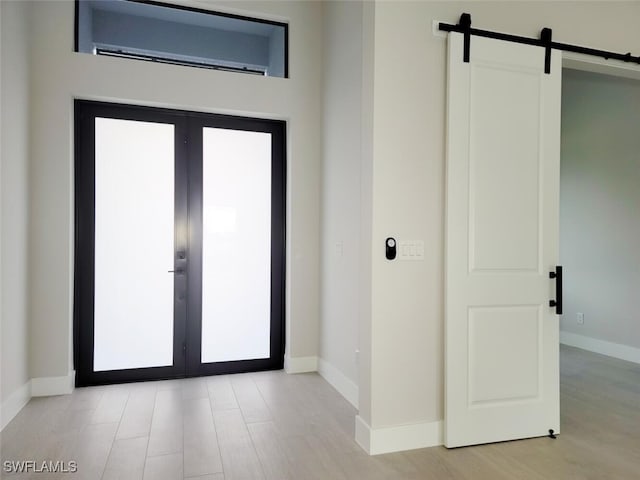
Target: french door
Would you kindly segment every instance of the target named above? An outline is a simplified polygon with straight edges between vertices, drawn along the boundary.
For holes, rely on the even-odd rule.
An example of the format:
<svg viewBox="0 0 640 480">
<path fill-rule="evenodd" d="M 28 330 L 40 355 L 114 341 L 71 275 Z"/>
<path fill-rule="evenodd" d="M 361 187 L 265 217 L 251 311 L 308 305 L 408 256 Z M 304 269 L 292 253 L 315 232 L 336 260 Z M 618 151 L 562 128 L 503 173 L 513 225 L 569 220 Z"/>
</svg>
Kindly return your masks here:
<svg viewBox="0 0 640 480">
<path fill-rule="evenodd" d="M 82 101 L 75 103 L 75 269 L 74 312 L 76 385 L 87 385 L 282 368 L 284 346 L 285 199 L 286 195 L 285 122 Z"/>
</svg>

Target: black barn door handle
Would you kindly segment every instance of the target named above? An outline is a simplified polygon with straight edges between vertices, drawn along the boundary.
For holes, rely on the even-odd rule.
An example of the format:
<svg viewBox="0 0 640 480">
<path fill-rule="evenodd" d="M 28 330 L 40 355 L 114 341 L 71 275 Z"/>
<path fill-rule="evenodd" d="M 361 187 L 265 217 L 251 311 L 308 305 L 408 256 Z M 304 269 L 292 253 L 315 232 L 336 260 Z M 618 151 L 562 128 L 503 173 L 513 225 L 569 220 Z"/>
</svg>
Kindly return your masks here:
<svg viewBox="0 0 640 480">
<path fill-rule="evenodd" d="M 561 315 L 563 314 L 563 300 L 562 298 L 563 294 L 562 290 L 563 272 L 563 266 L 556 266 L 555 271 L 549 272 L 549 278 L 556 280 L 556 300 L 549 300 L 549 307 L 556 307 L 556 314 Z"/>
</svg>

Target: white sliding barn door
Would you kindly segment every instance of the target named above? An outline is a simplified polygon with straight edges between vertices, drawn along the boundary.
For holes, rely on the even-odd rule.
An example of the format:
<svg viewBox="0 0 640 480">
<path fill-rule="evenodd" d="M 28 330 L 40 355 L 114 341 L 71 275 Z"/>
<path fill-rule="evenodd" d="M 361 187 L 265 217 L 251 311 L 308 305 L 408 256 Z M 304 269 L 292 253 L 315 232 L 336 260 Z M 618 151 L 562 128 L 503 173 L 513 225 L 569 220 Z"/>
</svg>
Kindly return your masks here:
<svg viewBox="0 0 640 480">
<path fill-rule="evenodd" d="M 559 52 L 552 51 L 551 74 L 544 74 L 545 52 L 543 48 L 472 36 L 470 44 L 470 63 L 463 63 L 463 34 L 450 32 L 448 62 L 448 113 L 447 164 L 445 366 L 445 445 L 454 447 L 547 435 L 550 429 L 559 432 L 559 318 L 548 302 L 555 297 L 555 280 L 548 278 L 558 261 L 561 60 Z"/>
</svg>

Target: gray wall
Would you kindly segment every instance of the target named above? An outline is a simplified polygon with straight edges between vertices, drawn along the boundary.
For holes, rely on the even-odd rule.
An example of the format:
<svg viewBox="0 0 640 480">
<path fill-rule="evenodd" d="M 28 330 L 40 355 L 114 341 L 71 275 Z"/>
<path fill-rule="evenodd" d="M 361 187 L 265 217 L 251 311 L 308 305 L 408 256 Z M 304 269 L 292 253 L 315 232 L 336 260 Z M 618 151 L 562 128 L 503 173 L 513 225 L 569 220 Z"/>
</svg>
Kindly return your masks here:
<svg viewBox="0 0 640 480">
<path fill-rule="evenodd" d="M 269 38 L 269 55 L 268 76 L 283 77 L 285 76 L 285 57 L 284 50 L 287 48 L 284 42 L 285 42 L 284 28 L 274 28 L 270 37 Z"/>
<path fill-rule="evenodd" d="M 602 340 L 640 348 L 640 82 L 565 69 L 563 82 L 561 182 L 561 261 L 565 269 L 565 311 L 561 323 L 562 330 Z M 584 325 L 576 324 L 576 312 L 584 312 Z"/>
<path fill-rule="evenodd" d="M 358 348 L 358 327 L 362 239 L 361 187 L 362 169 L 362 98 L 363 76 L 362 62 L 363 6 L 361 2 L 325 2 L 324 51 L 324 153 L 322 187 L 323 198 L 322 233 L 322 253 L 320 369 L 346 397 L 356 404 L 358 375 L 355 352 Z"/>
<path fill-rule="evenodd" d="M 1 333 L 2 344 L 0 362 L 1 366 L 0 400 L 3 404 L 3 417 L 7 415 L 5 408 L 7 403 L 29 380 L 28 347 L 28 320 L 27 281 L 28 261 L 27 257 L 29 192 L 28 186 L 29 142 L 29 40 L 27 26 L 28 2 L 4 2 L 0 3 L 1 15 L 1 166 L 0 170 L 1 186 Z"/>
</svg>

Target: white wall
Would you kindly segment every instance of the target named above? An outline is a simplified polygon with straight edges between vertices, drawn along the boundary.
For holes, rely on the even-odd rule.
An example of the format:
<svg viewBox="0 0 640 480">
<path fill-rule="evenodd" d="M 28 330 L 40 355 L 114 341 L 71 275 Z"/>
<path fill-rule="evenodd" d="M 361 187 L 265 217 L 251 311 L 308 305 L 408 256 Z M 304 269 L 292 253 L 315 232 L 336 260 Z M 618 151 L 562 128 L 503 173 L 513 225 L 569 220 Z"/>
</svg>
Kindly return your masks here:
<svg viewBox="0 0 640 480">
<path fill-rule="evenodd" d="M 28 359 L 28 260 L 27 256 L 29 199 L 28 194 L 29 122 L 29 41 L 27 25 L 28 9 L 27 2 L 0 2 L 1 30 L 1 110 L 0 142 L 1 214 L 0 224 L 1 232 L 1 303 L 1 315 L 0 402 L 2 406 L 1 428 L 28 399 L 29 370 Z"/>
<path fill-rule="evenodd" d="M 196 6 L 290 22 L 290 79 L 260 77 L 73 53 L 74 5 L 72 1 L 57 2 L 42 1 L 33 4 L 33 52 L 32 91 L 31 240 L 29 245 L 31 258 L 31 375 L 36 378 L 66 376 L 72 369 L 73 221 L 73 98 L 84 98 L 168 107 L 199 111 L 229 113 L 288 120 L 288 204 L 287 223 L 288 235 L 286 312 L 287 316 L 287 356 L 295 358 L 316 357 L 318 348 L 320 203 L 319 181 L 322 146 L 321 92 L 322 66 L 321 26 L 322 5 L 317 2 L 212 2 L 190 2 Z"/>
<path fill-rule="evenodd" d="M 561 325 L 563 331 L 640 349 L 640 248 L 640 220 L 638 213 L 640 204 L 640 81 L 570 70 L 565 70 L 563 81 L 562 124 L 561 203 L 561 261 L 564 267 L 564 293 L 565 307 Z M 584 325 L 579 325 L 576 321 L 576 312 L 584 312 Z"/>
<path fill-rule="evenodd" d="M 322 273 L 320 359 L 319 370 L 335 387 L 353 403 L 357 403 L 357 388 L 358 374 L 356 354 L 358 347 L 358 324 L 360 305 L 360 278 L 362 239 L 361 173 L 362 165 L 362 119 L 363 51 L 362 38 L 363 6 L 361 2 L 330 2 L 324 4 L 324 146 L 322 189 Z"/>
<path fill-rule="evenodd" d="M 1 306 L 3 298 L 3 283 L 2 274 L 3 258 L 2 251 L 3 239 L 2 204 L 3 206 L 2 195 L 3 190 L 2 185 L 2 181 L 3 177 L 2 172 L 3 159 L 2 150 L 2 140 L 3 134 L 1 114 L 3 106 L 2 95 L 2 87 L 3 83 L 2 74 L 3 70 L 2 59 L 3 58 L 2 51 L 2 8 L 0 4 L 0 362 L 4 363 L 2 353 L 3 352 L 2 345 L 3 315 Z M 2 368 L 0 363 L 0 431 L 3 425 L 2 418 L 3 391 L 4 393 L 2 378 Z"/>
<path fill-rule="evenodd" d="M 471 13 L 473 24 L 479 28 L 537 37 L 542 27 L 552 27 L 555 40 L 626 52 L 640 44 L 640 30 L 636 27 L 640 14 L 640 2 L 407 2 L 398 1 L 375 3 L 373 123 L 373 198 L 371 335 L 362 337 L 371 349 L 371 367 L 360 372 L 360 441 L 369 447 L 376 442 L 387 450 L 416 447 L 440 442 L 440 422 L 443 417 L 443 303 L 445 120 L 446 66 L 446 39 L 431 35 L 434 19 L 456 24 L 462 12 Z M 421 262 L 387 262 L 384 257 L 384 238 L 390 235 L 407 239 L 425 239 L 425 260 Z"/>
</svg>

